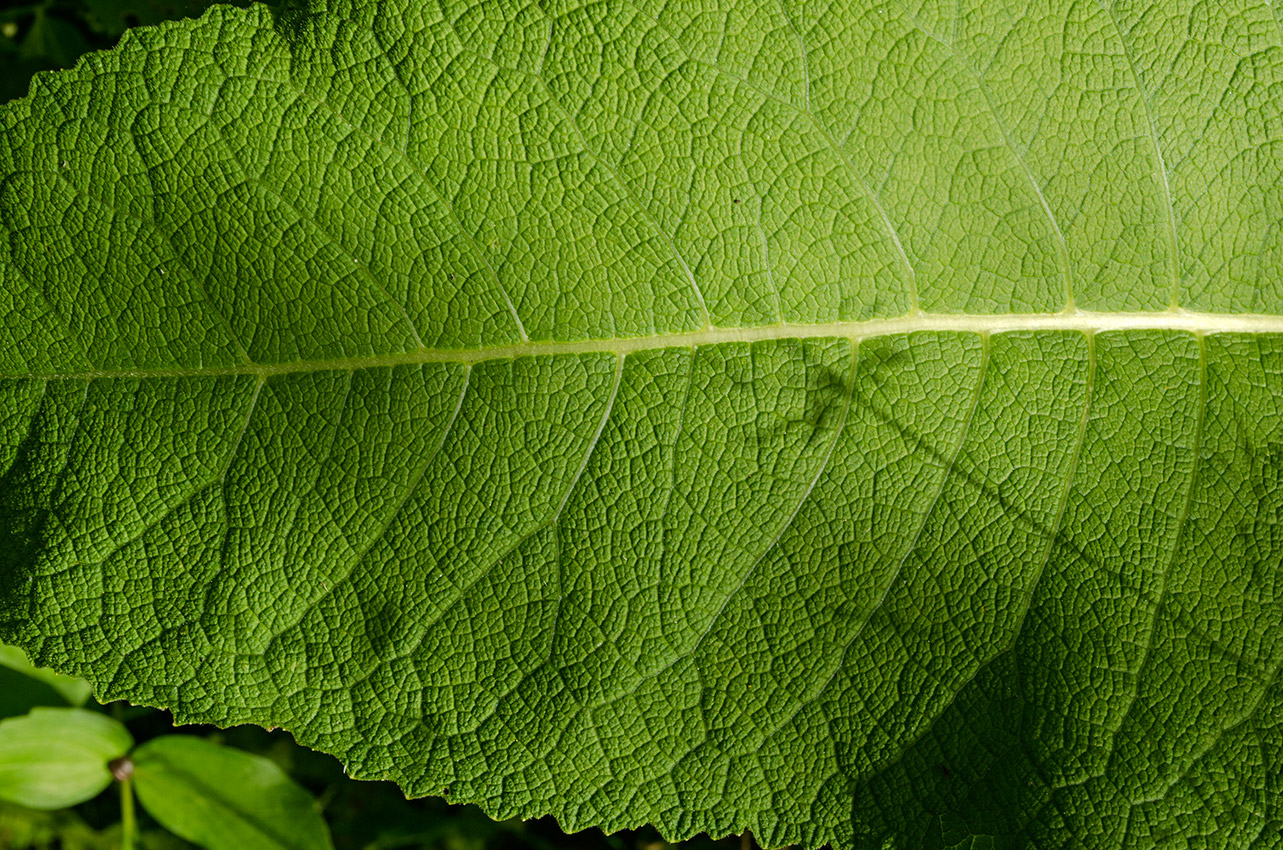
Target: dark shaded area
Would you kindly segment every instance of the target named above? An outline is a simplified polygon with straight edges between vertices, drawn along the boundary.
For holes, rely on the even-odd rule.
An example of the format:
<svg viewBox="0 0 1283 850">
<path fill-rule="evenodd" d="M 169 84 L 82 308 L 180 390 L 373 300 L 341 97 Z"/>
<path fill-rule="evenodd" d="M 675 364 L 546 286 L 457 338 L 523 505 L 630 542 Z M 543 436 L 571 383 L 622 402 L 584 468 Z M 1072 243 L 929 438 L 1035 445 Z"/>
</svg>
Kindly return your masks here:
<svg viewBox="0 0 1283 850">
<path fill-rule="evenodd" d="M 277 0 L 268 5 L 276 32 L 290 45 L 292 50 L 304 40 L 313 20 L 319 13 L 316 0 Z"/>
<path fill-rule="evenodd" d="M 0 0 L 0 104 L 27 95 L 32 75 L 39 72 L 71 67 L 85 52 L 113 47 L 124 32 L 131 27 L 157 24 L 167 20 L 199 16 L 216 0 Z M 232 5 L 248 6 L 250 0 L 221 0 Z"/>
<path fill-rule="evenodd" d="M 979 847 L 1016 848 L 1027 846 L 1029 837 L 1024 832 L 1030 812 L 1038 811 L 1049 802 L 1051 792 L 1024 747 L 1027 708 L 1018 684 L 1021 673 L 1016 655 L 1009 652 L 994 658 L 969 682 L 923 736 L 908 746 L 887 768 L 860 781 L 852 790 L 852 819 L 857 848 L 882 846 L 893 835 L 893 846 L 925 848 Z"/>
<path fill-rule="evenodd" d="M 10 467 L 0 475 L 0 634 L 10 640 L 24 630 L 30 611 L 26 608 L 31 571 L 44 539 L 49 518 L 49 500 L 56 490 L 70 450 L 69 436 L 63 429 L 66 422 L 59 417 L 71 412 L 70 421 L 77 422 L 86 396 L 85 388 L 69 391 L 59 387 L 42 396 L 39 406 L 33 414 L 29 432 L 18 447 Z"/>
<path fill-rule="evenodd" d="M 1019 642 L 983 661 L 972 678 L 963 685 L 943 712 L 880 769 L 857 779 L 851 786 L 851 820 L 856 849 L 890 846 L 922 848 L 1021 848 L 1031 844 L 1027 830 L 1031 816 L 1048 805 L 1053 793 L 1025 746 L 1032 708 L 1023 691 L 1030 674 L 1022 668 Z M 987 478 L 962 450 L 955 459 L 952 446 L 940 444 L 931 433 L 904 420 L 888 402 L 875 398 L 872 389 L 881 385 L 888 374 L 911 366 L 906 337 L 889 337 L 861 344 L 856 386 L 850 386 L 851 404 L 864 408 L 896 432 L 915 452 L 927 455 L 986 502 L 996 505 L 1013 523 L 1050 542 L 1050 559 L 1065 559 L 1103 566 L 1060 529 L 1052 528 L 1003 493 L 997 483 Z M 841 755 L 849 776 L 862 773 L 850 752 Z M 830 384 L 848 384 L 834 375 Z"/>
<path fill-rule="evenodd" d="M 0 718 L 22 715 L 39 706 L 65 706 L 65 700 L 52 686 L 9 668 L 0 666 Z"/>
</svg>

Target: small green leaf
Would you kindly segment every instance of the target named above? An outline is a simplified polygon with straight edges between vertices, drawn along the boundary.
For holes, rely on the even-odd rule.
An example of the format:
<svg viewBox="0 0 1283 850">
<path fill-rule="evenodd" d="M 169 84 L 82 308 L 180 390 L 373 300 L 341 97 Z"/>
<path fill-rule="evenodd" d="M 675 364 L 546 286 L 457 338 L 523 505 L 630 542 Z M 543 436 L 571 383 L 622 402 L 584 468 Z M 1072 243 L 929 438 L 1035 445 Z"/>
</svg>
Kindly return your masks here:
<svg viewBox="0 0 1283 850">
<path fill-rule="evenodd" d="M 126 753 L 133 744 L 132 738 L 123 725 L 104 715 L 77 708 L 36 708 L 26 716 L 0 721 L 0 799 L 37 809 L 57 809 L 77 804 L 100 794 L 113 780 L 107 764 Z"/>
<path fill-rule="evenodd" d="M 82 679 L 62 675 L 46 668 L 40 668 L 30 663 L 23 651 L 17 647 L 0 644 L 0 666 L 51 689 L 67 703 L 74 706 L 82 706 L 92 694 L 92 689 L 88 682 Z M 8 688 L 0 687 L 0 706 L 8 705 L 10 692 Z M 8 678 L 2 676 L 5 671 L 0 671 L 0 683 L 8 682 Z M 44 701 L 31 704 L 57 704 Z M 10 715 L 0 710 L 0 715 Z"/>
<path fill-rule="evenodd" d="M 214 850 L 314 850 L 333 847 L 329 832 L 314 798 L 270 760 L 197 738 L 181 736 L 162 736 L 142 745 L 134 755 L 134 781 L 140 802 L 157 821 L 180 837 Z"/>
</svg>

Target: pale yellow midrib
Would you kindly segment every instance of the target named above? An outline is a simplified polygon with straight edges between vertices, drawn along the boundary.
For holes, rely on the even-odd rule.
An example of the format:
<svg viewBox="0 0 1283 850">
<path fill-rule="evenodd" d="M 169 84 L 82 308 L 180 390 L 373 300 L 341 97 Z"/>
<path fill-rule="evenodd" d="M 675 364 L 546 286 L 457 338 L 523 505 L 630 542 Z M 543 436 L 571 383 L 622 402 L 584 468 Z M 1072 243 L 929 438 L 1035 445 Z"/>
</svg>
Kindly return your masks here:
<svg viewBox="0 0 1283 850">
<path fill-rule="evenodd" d="M 919 332 L 996 334 L 1029 331 L 1060 331 L 1093 334 L 1105 332 L 1155 330 L 1185 332 L 1200 335 L 1229 334 L 1283 334 L 1283 315 L 1202 313 L 1182 310 L 1118 313 L 1075 310 L 1060 313 L 984 315 L 919 313 L 892 318 L 807 324 L 789 323 L 751 327 L 715 328 L 635 337 L 572 341 L 534 341 L 461 349 L 426 348 L 399 353 L 278 363 L 204 367 L 94 370 L 41 374 L 0 374 L 0 380 L 72 380 L 126 378 L 212 377 L 242 375 L 265 377 L 302 372 L 339 371 L 432 363 L 469 364 L 520 357 L 591 354 L 622 355 L 659 348 L 691 348 L 711 344 L 810 338 L 841 338 L 853 340 Z"/>
</svg>

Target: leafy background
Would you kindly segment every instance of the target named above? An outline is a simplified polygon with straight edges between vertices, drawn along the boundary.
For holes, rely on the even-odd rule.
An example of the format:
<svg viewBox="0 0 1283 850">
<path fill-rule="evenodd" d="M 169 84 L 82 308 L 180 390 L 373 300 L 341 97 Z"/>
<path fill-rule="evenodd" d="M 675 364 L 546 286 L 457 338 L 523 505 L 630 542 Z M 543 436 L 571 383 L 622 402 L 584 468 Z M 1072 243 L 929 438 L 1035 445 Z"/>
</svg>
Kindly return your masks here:
<svg viewBox="0 0 1283 850">
<path fill-rule="evenodd" d="M 363 782 L 348 778 L 335 758 L 300 746 L 285 732 L 244 725 L 225 730 L 209 726 L 175 726 L 169 712 L 116 702 L 95 707 L 127 725 L 139 745 L 160 736 L 177 734 L 198 736 L 271 759 L 318 799 L 338 850 L 391 850 L 417 848 L 448 850 L 701 850 L 757 850 L 751 834 L 714 840 L 705 835 L 676 844 L 665 842 L 652 826 L 607 836 L 595 828 L 567 836 L 551 817 L 524 822 L 517 819 L 494 822 L 473 805 L 452 805 L 439 798 L 408 800 L 392 782 Z M 112 850 L 120 846 L 119 806 L 113 788 L 86 803 L 67 810 L 37 811 L 0 800 L 0 850 Z M 18 649 L 0 646 L 0 720 L 22 715 L 39 706 L 61 707 L 76 703 L 90 690 L 87 682 L 62 678 L 57 689 L 44 680 L 27 674 Z M 143 850 L 180 850 L 193 846 L 163 831 L 142 811 L 142 841 Z M 16 657 L 20 663 L 7 666 Z"/>
<path fill-rule="evenodd" d="M 126 724 L 139 743 L 174 732 L 202 736 L 270 758 L 320 799 L 338 850 L 396 850 L 400 848 L 441 848 L 445 850 L 644 850 L 757 850 L 751 834 L 714 840 L 706 835 L 669 845 L 652 827 L 606 835 L 595 828 L 568 836 L 551 817 L 528 821 L 492 821 L 475 806 L 452 805 L 439 798 L 407 800 L 392 782 L 365 782 L 348 779 L 336 758 L 298 746 L 287 732 L 246 726 L 223 730 L 210 726 L 175 726 L 168 712 L 115 702 L 100 707 Z M 94 0 L 4 4 L 0 1 L 0 103 L 25 96 L 33 74 L 71 66 L 85 52 L 112 47 L 127 28 L 197 15 L 212 3 L 201 0 Z M 47 812 L 31 810 L 0 801 L 0 849 L 63 848 L 67 850 L 108 850 L 119 845 L 119 807 L 114 793 L 109 792 L 71 810 Z M 15 670 L 0 665 L 0 718 L 20 715 L 34 705 L 64 705 L 59 693 Z M 145 821 L 144 846 L 152 850 L 175 850 L 191 846 Z"/>
</svg>

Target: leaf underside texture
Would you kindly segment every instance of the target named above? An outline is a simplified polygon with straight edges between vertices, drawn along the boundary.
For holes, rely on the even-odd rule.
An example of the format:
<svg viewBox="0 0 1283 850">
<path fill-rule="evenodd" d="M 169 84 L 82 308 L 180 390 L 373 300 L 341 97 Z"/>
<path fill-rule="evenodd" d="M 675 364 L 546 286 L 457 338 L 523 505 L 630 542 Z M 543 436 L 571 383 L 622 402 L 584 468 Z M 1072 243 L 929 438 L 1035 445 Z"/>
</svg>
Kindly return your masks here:
<svg viewBox="0 0 1283 850">
<path fill-rule="evenodd" d="M 215 9 L 198 21 L 138 30 L 0 113 L 0 632 L 44 664 L 91 679 L 101 696 L 171 707 L 181 720 L 283 726 L 364 776 L 483 805 L 493 816 L 555 814 L 568 829 L 656 824 L 669 837 L 752 829 L 765 845 L 968 846 L 1279 847 L 1283 840 L 1283 640 L 1283 8 L 1264 3 L 947 2 L 335 0 L 313 10 Z"/>
</svg>

